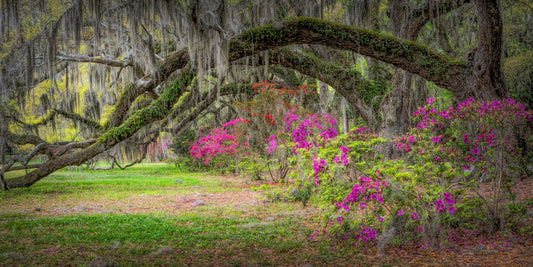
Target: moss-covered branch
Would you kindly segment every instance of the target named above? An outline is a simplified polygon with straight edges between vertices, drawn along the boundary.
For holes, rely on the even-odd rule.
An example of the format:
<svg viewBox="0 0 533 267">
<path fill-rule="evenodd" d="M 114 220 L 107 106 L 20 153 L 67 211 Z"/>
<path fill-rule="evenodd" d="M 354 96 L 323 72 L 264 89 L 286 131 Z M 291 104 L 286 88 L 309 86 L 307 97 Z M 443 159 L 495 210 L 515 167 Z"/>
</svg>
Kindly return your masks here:
<svg viewBox="0 0 533 267">
<path fill-rule="evenodd" d="M 256 54 L 264 50 L 277 48 L 293 44 L 320 44 L 343 50 L 350 50 L 394 65 L 421 76 L 439 85 L 452 91 L 463 90 L 464 86 L 460 83 L 462 75 L 469 74 L 465 62 L 453 60 L 445 55 L 436 52 L 425 46 L 397 38 L 393 36 L 370 31 L 365 29 L 339 24 L 328 21 L 311 18 L 294 18 L 275 24 L 268 25 L 249 30 L 230 40 L 229 53 L 229 60 L 233 61 L 248 56 Z M 150 91 L 163 81 L 173 72 L 184 67 L 190 60 L 186 50 L 181 50 L 170 55 L 161 63 L 155 81 L 146 77 L 125 87 L 124 91 L 106 125 L 106 130 L 118 126 L 124 121 L 124 117 L 135 98 L 146 91 Z"/>
<path fill-rule="evenodd" d="M 460 77 L 468 76 L 470 72 L 465 61 L 455 60 L 444 54 L 438 53 L 426 46 L 385 34 L 314 18 L 294 18 L 275 24 L 271 24 L 246 31 L 230 41 L 230 60 L 234 60 L 244 55 L 255 54 L 263 50 L 275 48 L 293 44 L 319 44 L 343 50 L 349 50 L 388 63 L 412 73 L 417 74 L 430 81 L 453 92 L 463 89 Z"/>
<path fill-rule="evenodd" d="M 111 129 L 98 138 L 98 142 L 110 147 L 131 136 L 143 127 L 152 122 L 163 119 L 170 112 L 172 108 L 194 77 L 194 71 L 190 68 L 186 68 L 182 70 L 180 78 L 170 83 L 165 91 L 161 95 L 161 96 L 147 107 L 139 110 L 132 115 L 123 123 L 119 126 Z"/>
<path fill-rule="evenodd" d="M 137 97 L 146 92 L 151 92 L 159 84 L 167 79 L 170 74 L 186 66 L 189 61 L 187 50 L 182 50 L 171 54 L 165 58 L 157 72 L 154 76 L 155 80 L 150 77 L 145 77 L 133 83 L 127 84 L 124 88 L 121 96 L 115 106 L 113 111 L 104 127 L 108 129 L 121 125 L 124 121 L 126 115 L 132 103 Z"/>
</svg>

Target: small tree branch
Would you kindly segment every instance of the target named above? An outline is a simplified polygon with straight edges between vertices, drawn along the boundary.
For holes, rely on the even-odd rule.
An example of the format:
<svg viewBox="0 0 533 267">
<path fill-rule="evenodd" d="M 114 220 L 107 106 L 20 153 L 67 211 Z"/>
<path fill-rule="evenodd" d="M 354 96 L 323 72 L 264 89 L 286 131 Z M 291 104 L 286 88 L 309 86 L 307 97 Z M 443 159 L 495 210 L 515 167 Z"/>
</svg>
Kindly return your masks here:
<svg viewBox="0 0 533 267">
<path fill-rule="evenodd" d="M 471 2 L 471 0 L 428 0 L 422 2 L 418 5 L 411 11 L 409 15 L 409 19 L 410 27 L 408 33 L 408 39 L 415 40 L 421 28 L 428 22 L 433 18 L 438 18 L 450 12 Z"/>
<path fill-rule="evenodd" d="M 55 109 L 52 111 L 54 111 L 66 118 L 70 119 L 74 121 L 79 122 L 87 126 L 92 129 L 99 131 L 101 131 L 103 128 L 100 124 L 99 122 L 86 118 L 78 114 L 71 112 L 64 111 L 59 109 Z"/>
<path fill-rule="evenodd" d="M 5 139 L 14 144 L 21 145 L 32 144 L 36 146 L 42 143 L 46 143 L 44 140 L 37 136 L 33 135 L 23 134 L 24 135 L 15 134 L 10 131 L 7 129 L 0 129 L 2 132 L 0 133 Z"/>
<path fill-rule="evenodd" d="M 61 148 L 55 153 L 54 153 L 53 157 L 58 157 L 63 155 L 68 151 L 72 149 L 76 149 L 85 148 L 95 143 L 96 141 L 96 139 L 92 139 L 88 140 L 85 140 L 85 141 L 69 143 L 65 145 Z"/>
<path fill-rule="evenodd" d="M 43 125 L 45 125 L 54 120 L 55 116 L 60 115 L 71 120 L 82 123 L 91 128 L 95 130 L 101 130 L 102 126 L 97 122 L 93 120 L 84 117 L 78 114 L 71 112 L 64 111 L 59 109 L 53 109 L 47 116 L 43 117 L 38 121 L 34 123 L 26 123 L 16 118 L 13 118 L 16 122 L 28 128 L 34 128 Z"/>
<path fill-rule="evenodd" d="M 113 67 L 133 67 L 133 62 L 127 62 L 112 60 L 113 59 L 102 58 L 90 57 L 86 55 L 82 54 L 69 54 L 62 52 L 57 53 L 59 54 L 56 58 L 61 61 L 79 62 L 84 63 L 92 63 L 101 64 Z"/>
</svg>

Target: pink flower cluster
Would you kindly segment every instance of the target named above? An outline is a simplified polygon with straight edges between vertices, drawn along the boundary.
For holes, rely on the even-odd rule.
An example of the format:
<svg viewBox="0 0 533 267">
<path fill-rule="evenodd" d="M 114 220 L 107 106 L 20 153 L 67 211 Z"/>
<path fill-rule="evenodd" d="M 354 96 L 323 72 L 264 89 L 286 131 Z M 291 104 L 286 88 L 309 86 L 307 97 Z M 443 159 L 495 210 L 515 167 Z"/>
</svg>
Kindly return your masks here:
<svg viewBox="0 0 533 267">
<path fill-rule="evenodd" d="M 240 118 L 224 123 L 222 126 L 222 128 L 226 128 L 225 127 L 233 125 L 239 122 L 248 122 L 248 121 L 242 118 Z"/>
<path fill-rule="evenodd" d="M 311 241 L 315 239 L 316 238 L 318 238 L 321 234 L 322 233 L 318 230 L 315 230 L 315 233 L 311 233 L 310 235 L 310 239 Z"/>
<path fill-rule="evenodd" d="M 428 127 L 428 119 L 429 115 L 436 113 L 438 112 L 433 108 L 432 108 L 428 111 L 424 108 L 420 108 L 415 112 L 414 111 L 413 116 L 416 117 L 420 115 L 423 115 L 422 121 L 421 123 L 417 123 L 417 128 L 420 129 L 424 129 Z M 434 119 L 429 119 L 429 123 L 430 125 L 434 125 L 435 123 Z M 433 102 L 429 102 L 428 100 L 428 104 Z"/>
<path fill-rule="evenodd" d="M 348 151 L 349 153 L 349 148 L 342 145 L 341 145 L 340 149 L 341 151 L 341 155 L 340 157 L 338 156 L 334 158 L 334 162 L 337 163 L 338 163 L 342 161 L 343 166 L 344 165 L 346 165 L 350 162 L 349 161 L 347 157 Z"/>
<path fill-rule="evenodd" d="M 509 119 L 524 118 L 528 121 L 533 121 L 533 112 L 525 110 L 525 106 L 512 99 L 488 101 L 489 102 L 477 102 L 472 98 L 470 98 L 463 102 L 459 103 L 455 109 L 453 107 L 449 106 L 447 111 L 440 111 L 439 116 L 448 120 L 458 118 L 465 118 L 478 119 L 481 117 L 488 116 L 503 115 L 504 117 L 509 115 Z M 427 127 L 427 116 L 436 112 L 433 108 L 428 111 L 424 108 L 420 108 L 412 115 L 416 117 L 417 116 L 423 114 L 422 124 L 419 124 L 419 129 Z M 428 99 L 427 103 L 430 104 L 433 102 Z M 507 115 L 502 113 L 510 113 Z"/>
<path fill-rule="evenodd" d="M 451 197 L 453 196 L 449 193 L 444 192 L 443 194 L 443 198 L 438 200 L 434 202 L 435 207 L 435 211 L 438 213 L 445 212 L 447 209 L 448 213 L 454 213 L 455 211 L 455 206 L 454 208 L 455 203 L 456 203 L 454 198 Z"/>
<path fill-rule="evenodd" d="M 417 140 L 415 136 L 411 135 L 407 137 L 398 137 L 396 140 L 400 142 L 396 142 L 395 145 L 400 151 L 408 152 L 412 151 L 412 150 L 411 146 L 417 144 Z"/>
<path fill-rule="evenodd" d="M 333 119 L 332 119 L 330 115 L 323 113 L 322 112 L 322 116 L 327 120 L 328 120 L 332 127 L 334 127 L 336 123 L 337 122 Z"/>
<path fill-rule="evenodd" d="M 289 130 L 290 126 L 292 122 L 293 121 L 298 119 L 298 116 L 294 114 L 293 115 L 294 110 L 292 110 L 284 117 L 283 122 L 286 123 L 286 130 Z"/>
<path fill-rule="evenodd" d="M 189 149 L 191 157 L 197 159 L 204 159 L 204 163 L 206 164 L 218 154 L 233 154 L 236 148 L 240 145 L 237 141 L 238 135 L 234 135 L 228 134 L 226 131 L 215 128 L 210 132 L 210 134 L 194 142 L 192 146 Z M 245 147 L 247 147 L 247 143 L 241 144 Z"/>
<path fill-rule="evenodd" d="M 293 148 L 293 153 L 296 154 L 297 149 L 304 148 L 309 149 L 315 145 L 320 145 L 316 137 L 316 131 L 320 137 L 321 136 L 323 141 L 325 142 L 330 139 L 334 138 L 338 136 L 338 132 L 334 129 L 329 127 L 324 127 L 322 122 L 319 117 L 313 114 L 314 115 L 308 115 L 308 117 L 300 122 L 297 127 L 292 129 L 291 135 L 292 141 L 296 144 Z M 289 131 L 291 127 L 291 123 L 299 119 L 299 117 L 295 114 L 293 114 L 294 110 L 291 110 L 285 117 L 282 122 L 286 123 L 285 129 Z M 322 117 L 333 126 L 337 123 L 328 114 L 322 114 Z"/>
<path fill-rule="evenodd" d="M 325 167 L 326 163 L 323 159 L 318 160 L 316 155 L 314 155 L 313 158 L 313 170 L 315 178 L 314 184 L 315 182 L 316 186 L 319 182 L 319 178 L 318 176 L 320 173 L 321 172 L 325 170 L 324 165 Z"/>
<path fill-rule="evenodd" d="M 365 134 L 370 133 L 370 130 L 364 127 L 360 127 L 358 128 L 354 131 L 358 134 Z"/>
<path fill-rule="evenodd" d="M 278 145 L 277 146 L 276 136 L 274 135 L 270 135 L 272 136 L 266 139 L 265 138 L 265 142 L 268 142 L 267 152 L 270 154 L 270 153 L 274 152 Z"/>
<path fill-rule="evenodd" d="M 396 144 L 395 142 L 395 146 L 401 151 L 403 151 L 407 153 L 413 150 L 412 149 L 408 144 L 400 143 L 402 142 L 397 142 Z"/>
<path fill-rule="evenodd" d="M 354 237 L 361 242 L 374 241 L 377 236 L 377 231 L 374 229 L 373 228 L 362 225 L 359 234 L 358 234 Z"/>
<path fill-rule="evenodd" d="M 384 201 L 382 194 L 384 189 L 389 186 L 385 180 L 381 182 L 365 176 L 360 176 L 358 183 L 355 183 L 350 193 L 345 198 L 342 202 L 337 202 L 335 205 L 336 208 L 340 208 L 346 212 L 350 211 L 350 204 L 358 202 L 362 202 L 359 205 L 361 209 L 365 209 L 367 205 L 367 202 L 383 203 Z"/>
</svg>

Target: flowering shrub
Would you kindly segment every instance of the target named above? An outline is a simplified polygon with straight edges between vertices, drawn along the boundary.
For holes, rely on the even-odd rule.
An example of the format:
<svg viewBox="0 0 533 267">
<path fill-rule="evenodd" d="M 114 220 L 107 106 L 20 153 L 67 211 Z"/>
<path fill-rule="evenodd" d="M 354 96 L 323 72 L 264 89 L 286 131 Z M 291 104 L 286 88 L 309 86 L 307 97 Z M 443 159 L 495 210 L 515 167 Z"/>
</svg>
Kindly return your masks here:
<svg viewBox="0 0 533 267">
<path fill-rule="evenodd" d="M 299 90 L 290 90 L 277 84 L 266 81 L 252 85 L 256 93 L 254 98 L 247 102 L 236 102 L 232 105 L 238 110 L 239 118 L 225 123 L 219 128 L 214 128 L 207 135 L 203 135 L 189 147 L 190 157 L 197 160 L 202 160 L 204 164 L 213 165 L 211 161 L 216 160 L 218 164 L 231 165 L 238 165 L 241 173 L 254 179 L 262 179 L 265 173 L 269 174 L 272 180 L 276 182 L 285 178 L 289 170 L 287 159 L 289 155 L 283 148 L 277 149 L 279 144 L 283 144 L 287 139 L 282 134 L 277 134 L 282 128 L 283 114 L 291 110 L 299 114 L 306 113 L 298 106 L 297 102 L 301 101 L 304 95 L 311 95 L 315 92 L 305 86 L 300 86 Z M 266 139 L 269 145 L 263 144 Z M 240 156 L 235 155 L 238 151 Z"/>
<path fill-rule="evenodd" d="M 484 176 L 491 178 L 496 177 L 500 169 L 493 166 L 502 167 L 505 163 L 522 162 L 520 158 L 523 147 L 518 145 L 518 139 L 530 140 L 531 126 L 533 116 L 531 111 L 526 111 L 524 106 L 510 99 L 504 101 L 476 102 L 471 99 L 461 103 L 455 108 L 450 107 L 446 110 L 438 111 L 431 104 L 433 99 L 429 99 L 427 107 L 421 108 L 413 114 L 420 121 L 409 137 L 398 138 L 396 146 L 405 152 L 411 152 L 411 147 L 416 146 L 417 150 L 410 154 L 416 160 L 426 161 L 429 156 L 434 163 L 445 162 L 452 165 L 447 170 L 451 172 L 463 170 L 469 173 L 473 171 L 477 177 Z M 515 157 L 511 160 L 501 161 L 497 155 Z M 507 164 L 509 168 L 517 167 Z"/>
<path fill-rule="evenodd" d="M 244 154 L 248 147 L 248 143 L 244 139 L 238 126 L 238 124 L 247 123 L 246 120 L 240 118 L 223 124 L 222 129 L 216 128 L 212 129 L 209 133 L 194 142 L 189 149 L 191 158 L 203 161 L 206 165 L 217 156 L 223 157 L 227 157 L 241 151 L 242 157 Z M 234 130 L 229 132 L 226 130 L 230 128 L 234 128 Z M 222 162 L 219 162 L 218 166 L 222 166 Z"/>
<path fill-rule="evenodd" d="M 245 122 L 253 123 L 260 129 L 266 129 L 262 135 L 245 137 L 259 139 L 258 143 L 253 143 L 255 153 L 248 154 L 242 167 L 259 179 L 264 172 L 279 172 L 275 182 L 282 181 L 289 183 L 287 194 L 292 196 L 278 198 L 299 200 L 305 205 L 310 199 L 325 209 L 325 227 L 309 235 L 311 240 L 335 237 L 355 245 L 378 242 L 380 248 L 391 242 L 402 244 L 408 240 L 425 246 L 438 247 L 440 238 L 446 238 L 446 232 L 452 228 L 485 225 L 492 229 L 502 226 L 503 206 L 500 200 L 500 189 L 522 175 L 530 161 L 523 149 L 531 149 L 532 140 L 531 135 L 533 115 L 521 105 L 512 100 L 485 102 L 476 102 L 471 99 L 454 107 L 438 110 L 432 98 L 427 100 L 427 105 L 413 113 L 418 124 L 409 132 L 392 140 L 402 155 L 400 159 L 386 160 L 374 149 L 385 141 L 362 126 L 340 136 L 336 129 L 337 123 L 331 116 L 324 114 L 317 115 L 297 107 L 293 94 L 268 83 L 262 83 L 260 96 L 261 104 L 252 101 L 240 107 L 252 116 L 224 124 L 222 129 L 213 129 L 210 134 L 197 141 L 191 148 L 191 156 L 209 162 L 215 155 L 235 153 L 236 149 L 248 146 L 235 140 L 244 138 L 237 134 L 228 134 L 225 128 Z M 476 190 L 482 181 L 494 181 L 494 192 L 493 196 L 481 196 Z M 268 107 L 269 100 L 275 105 Z"/>
<path fill-rule="evenodd" d="M 297 115 L 309 114 L 309 111 L 302 109 L 300 103 L 305 99 L 309 97 L 313 97 L 314 89 L 304 85 L 300 86 L 298 90 L 294 90 L 283 87 L 278 84 L 266 81 L 252 85 L 257 96 L 247 102 L 235 102 L 234 105 L 239 112 L 239 115 L 250 122 L 248 129 L 253 128 L 254 129 L 247 134 L 251 149 L 256 152 L 243 158 L 239 166 L 243 175 L 255 179 L 262 179 L 269 176 L 272 181 L 276 182 L 285 180 L 289 171 L 290 164 L 287 159 L 291 156 L 291 152 L 285 144 L 289 142 L 290 136 L 285 132 L 283 120 L 286 114 L 291 111 Z"/>
<path fill-rule="evenodd" d="M 255 84 L 252 86 L 256 95 L 254 98 L 247 102 L 235 102 L 234 106 L 239 112 L 239 116 L 253 123 L 262 130 L 269 133 L 275 133 L 283 128 L 281 126 L 283 115 L 291 110 L 295 110 L 296 113 L 302 113 L 304 112 L 298 104 L 305 95 L 310 95 L 315 94 L 313 90 L 304 85 L 300 86 L 299 90 L 293 90 L 282 87 L 278 84 L 269 82 L 265 80 L 264 82 Z M 257 132 L 261 135 L 265 133 Z M 265 135 L 263 139 L 267 138 Z"/>
<path fill-rule="evenodd" d="M 531 131 L 532 113 L 525 110 L 523 106 L 511 100 L 482 103 L 469 100 L 445 111 L 435 109 L 432 99 L 428 99 L 426 107 L 420 109 L 414 114 L 419 120 L 417 127 L 404 136 L 395 138 L 395 147 L 407 156 L 405 161 L 400 159 L 379 162 L 375 161 L 369 165 L 360 165 L 357 169 L 363 172 L 353 184 L 350 191 L 337 190 L 335 204 L 327 213 L 328 222 L 325 230 L 320 231 L 321 236 L 336 237 L 341 238 L 355 245 L 370 241 L 379 243 L 380 248 L 394 240 L 400 240 L 400 244 L 408 240 L 426 246 L 437 247 L 450 228 L 472 225 L 477 226 L 484 225 L 494 230 L 494 225 L 501 227 L 500 219 L 508 213 L 502 212 L 498 191 L 501 184 L 508 184 L 512 177 L 518 177 L 519 172 L 524 170 L 519 163 L 525 161 L 521 158 L 524 154 L 520 142 L 531 145 Z M 480 199 L 472 193 L 464 194 L 476 189 L 483 180 L 491 180 L 496 184 L 493 196 Z M 335 166 L 326 160 L 326 164 L 314 162 L 313 174 L 318 172 L 327 177 L 334 176 Z M 327 182 L 334 180 L 322 179 L 316 190 L 320 195 L 328 187 Z M 357 161 L 356 157 L 346 157 L 347 172 Z M 318 151 L 317 155 L 321 155 L 322 148 L 318 147 L 311 151 Z M 350 149 L 353 147 L 349 142 L 344 144 Z M 316 240 L 319 236 L 312 234 L 311 239 Z M 339 163 L 340 158 L 334 158 L 334 163 Z M 484 215 L 479 213 L 483 210 L 487 211 Z M 345 196 L 339 200 L 340 193 Z"/>
<path fill-rule="evenodd" d="M 395 138 L 396 146 L 401 152 L 406 153 L 411 163 L 416 164 L 413 170 L 420 176 L 420 181 L 428 187 L 434 184 L 440 184 L 444 189 L 452 186 L 456 189 L 464 188 L 469 192 L 477 192 L 481 182 L 492 181 L 493 195 L 482 195 L 477 193 L 461 204 L 460 220 L 464 222 L 471 221 L 476 216 L 483 215 L 485 221 L 479 222 L 487 227 L 489 231 L 500 229 L 504 226 L 501 222 L 504 213 L 502 209 L 501 195 L 505 185 L 510 185 L 513 179 L 526 175 L 528 159 L 524 149 L 531 149 L 531 137 L 533 112 L 525 110 L 524 106 L 511 99 L 500 101 L 479 102 L 471 99 L 458 104 L 455 108 L 451 106 L 443 110 L 438 110 L 430 97 L 425 107 L 419 109 L 413 114 L 418 121 L 417 127 L 412 130 L 406 136 Z M 451 199 L 446 197 L 435 202 L 437 212 L 444 212 Z M 455 206 L 449 206 L 448 211 L 455 212 Z M 481 209 L 477 208 L 479 203 L 482 203 Z"/>
</svg>

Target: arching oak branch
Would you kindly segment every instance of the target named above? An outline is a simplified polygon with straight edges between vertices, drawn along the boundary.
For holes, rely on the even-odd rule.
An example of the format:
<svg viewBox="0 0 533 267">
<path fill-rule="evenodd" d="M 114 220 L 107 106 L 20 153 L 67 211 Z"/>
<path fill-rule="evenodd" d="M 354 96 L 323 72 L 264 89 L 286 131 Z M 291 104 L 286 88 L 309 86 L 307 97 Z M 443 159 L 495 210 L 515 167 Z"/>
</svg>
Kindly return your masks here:
<svg viewBox="0 0 533 267">
<path fill-rule="evenodd" d="M 465 61 L 455 60 L 444 54 L 438 53 L 423 45 L 389 35 L 327 21 L 313 18 L 294 18 L 275 24 L 271 24 L 246 31 L 230 41 L 230 60 L 234 60 L 246 55 L 255 54 L 261 51 L 293 44 L 319 44 L 342 50 L 349 50 L 384 62 L 418 75 L 454 93 L 464 91 L 464 86 L 461 77 L 469 77 L 471 73 Z"/>
</svg>

